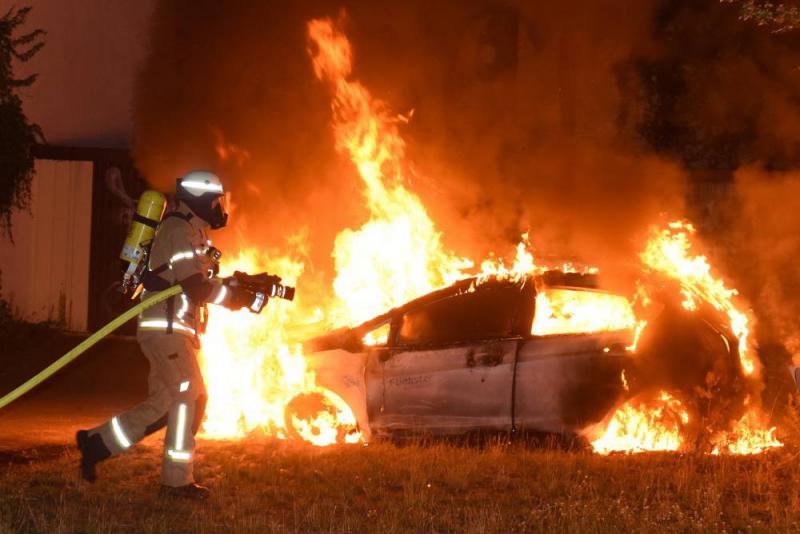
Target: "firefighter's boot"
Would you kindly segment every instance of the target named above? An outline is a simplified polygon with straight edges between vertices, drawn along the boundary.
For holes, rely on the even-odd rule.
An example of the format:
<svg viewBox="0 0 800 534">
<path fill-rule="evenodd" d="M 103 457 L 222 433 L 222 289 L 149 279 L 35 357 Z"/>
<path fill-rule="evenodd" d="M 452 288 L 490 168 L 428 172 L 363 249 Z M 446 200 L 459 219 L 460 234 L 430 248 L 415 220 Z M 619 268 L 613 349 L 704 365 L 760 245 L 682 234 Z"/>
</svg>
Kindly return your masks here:
<svg viewBox="0 0 800 534">
<path fill-rule="evenodd" d="M 95 434 L 90 436 L 87 430 L 79 430 L 76 434 L 76 441 L 77 447 L 81 454 L 80 467 L 81 476 L 89 482 L 93 482 L 97 479 L 95 469 L 96 464 L 110 457 L 112 452 L 107 448 L 100 435 Z"/>
<path fill-rule="evenodd" d="M 207 500 L 210 496 L 210 491 L 207 487 L 194 483 L 176 487 L 164 485 L 161 486 L 160 493 L 161 497 L 175 497 L 193 500 Z"/>
</svg>

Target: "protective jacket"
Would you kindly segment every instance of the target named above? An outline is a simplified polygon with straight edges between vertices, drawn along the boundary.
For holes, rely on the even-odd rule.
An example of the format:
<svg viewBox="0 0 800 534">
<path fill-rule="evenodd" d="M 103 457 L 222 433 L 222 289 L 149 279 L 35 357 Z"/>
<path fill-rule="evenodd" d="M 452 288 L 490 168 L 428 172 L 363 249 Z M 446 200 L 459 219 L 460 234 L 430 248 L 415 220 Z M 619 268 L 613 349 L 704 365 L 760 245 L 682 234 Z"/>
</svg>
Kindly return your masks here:
<svg viewBox="0 0 800 534">
<path fill-rule="evenodd" d="M 206 303 L 225 305 L 230 298 L 229 290 L 216 275 L 215 262 L 210 256 L 211 242 L 207 235 L 208 223 L 193 214 L 182 202 L 178 210 L 167 213 L 158 228 L 151 248 L 148 267 L 149 271 L 144 278 L 143 301 L 154 293 L 180 283 L 183 292 L 140 313 L 138 324 L 138 339 L 144 341 L 158 335 L 175 333 L 187 336 L 199 343 L 198 337 L 202 332 L 206 318 Z"/>
</svg>

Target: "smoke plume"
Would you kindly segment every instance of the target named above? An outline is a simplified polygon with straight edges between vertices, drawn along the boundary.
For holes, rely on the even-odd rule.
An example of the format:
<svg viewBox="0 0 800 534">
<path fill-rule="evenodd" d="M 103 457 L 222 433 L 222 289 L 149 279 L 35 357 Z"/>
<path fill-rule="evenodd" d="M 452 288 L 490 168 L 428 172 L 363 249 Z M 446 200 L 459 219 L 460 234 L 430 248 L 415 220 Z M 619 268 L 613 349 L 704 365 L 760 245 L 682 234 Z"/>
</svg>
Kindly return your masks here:
<svg viewBox="0 0 800 534">
<path fill-rule="evenodd" d="M 328 94 L 313 77 L 307 50 L 305 21 L 319 15 L 339 16 L 354 44 L 356 77 L 399 113 L 414 113 L 404 131 L 414 172 L 410 188 L 421 195 L 444 234 L 445 243 L 459 253 L 479 257 L 489 252 L 505 253 L 526 229 L 544 253 L 596 263 L 633 253 L 633 236 L 662 212 L 682 213 L 683 177 L 679 166 L 650 151 L 637 132 L 641 109 L 633 59 L 654 48 L 649 30 L 654 7 L 642 2 L 579 2 L 565 6 L 496 2 L 410 2 L 392 6 L 366 2 L 260 3 L 232 4 L 163 0 L 155 10 L 149 54 L 137 86 L 135 158 L 141 170 L 158 188 L 169 189 L 177 175 L 200 166 L 219 172 L 229 183 L 239 222 L 245 221 L 245 233 L 271 245 L 307 227 L 311 257 L 318 270 L 330 269 L 330 246 L 338 230 L 363 223 L 366 217 L 356 171 L 333 150 Z"/>
</svg>

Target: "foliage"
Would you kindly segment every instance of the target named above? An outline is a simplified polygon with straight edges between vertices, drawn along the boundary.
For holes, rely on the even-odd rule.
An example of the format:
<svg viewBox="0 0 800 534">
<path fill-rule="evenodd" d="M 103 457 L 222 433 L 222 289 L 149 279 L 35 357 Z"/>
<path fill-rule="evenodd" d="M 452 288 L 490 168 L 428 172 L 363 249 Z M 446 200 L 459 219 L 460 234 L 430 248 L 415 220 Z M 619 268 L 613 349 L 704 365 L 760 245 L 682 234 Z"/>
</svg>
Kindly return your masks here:
<svg viewBox="0 0 800 534">
<path fill-rule="evenodd" d="M 790 31 L 800 27 L 800 9 L 795 6 L 791 6 L 781 3 L 776 3 L 768 1 L 744 0 L 722 0 L 723 2 L 740 4 L 740 18 L 745 21 L 752 21 L 761 26 L 769 26 L 776 32 Z"/>
<path fill-rule="evenodd" d="M 36 144 L 44 139 L 39 126 L 28 121 L 23 111 L 21 97 L 16 93 L 19 89 L 29 87 L 35 82 L 37 74 L 18 79 L 14 77 L 13 62 L 28 62 L 44 45 L 41 39 L 45 32 L 39 29 L 18 37 L 14 36 L 16 29 L 24 24 L 31 8 L 27 7 L 19 9 L 11 8 L 0 20 L 0 233 L 11 237 L 11 215 L 14 210 L 26 209 L 30 207 L 31 186 L 34 170 L 34 158 L 33 151 Z"/>
<path fill-rule="evenodd" d="M 14 363 L 14 358 L 8 358 L 15 351 L 24 350 L 31 345 L 31 340 L 44 341 L 48 343 L 55 331 L 52 324 L 48 322 L 30 323 L 15 317 L 12 304 L 4 298 L 2 284 L 2 272 L 0 272 L 0 376 L 2 376 L 4 368 Z"/>
</svg>

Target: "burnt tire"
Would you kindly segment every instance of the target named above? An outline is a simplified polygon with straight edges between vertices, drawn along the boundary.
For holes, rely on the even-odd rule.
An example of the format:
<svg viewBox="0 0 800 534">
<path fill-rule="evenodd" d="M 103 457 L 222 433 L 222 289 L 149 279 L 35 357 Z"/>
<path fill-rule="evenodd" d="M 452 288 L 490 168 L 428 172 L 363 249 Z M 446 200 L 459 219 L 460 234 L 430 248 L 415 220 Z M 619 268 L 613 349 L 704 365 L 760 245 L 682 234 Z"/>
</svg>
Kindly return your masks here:
<svg viewBox="0 0 800 534">
<path fill-rule="evenodd" d="M 289 401 L 284 409 L 284 422 L 289 438 L 314 443 L 314 439 L 322 436 L 324 432 L 329 432 L 331 425 L 325 423 L 337 420 L 337 409 L 333 402 L 320 392 L 312 392 L 297 394 Z M 347 425 L 340 424 L 335 426 L 335 443 L 345 443 L 347 435 L 357 430 L 357 428 Z"/>
</svg>

